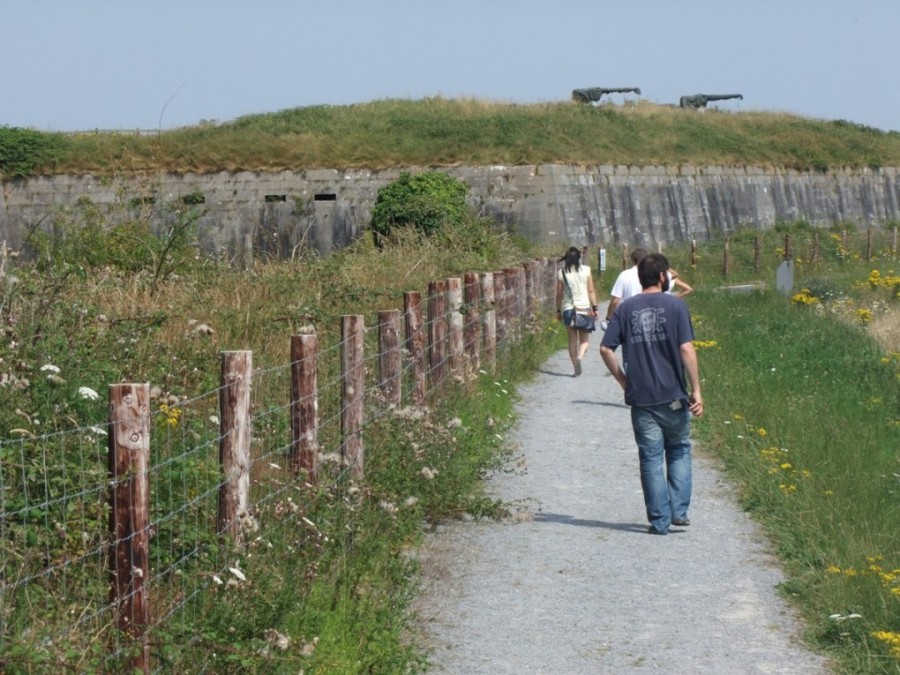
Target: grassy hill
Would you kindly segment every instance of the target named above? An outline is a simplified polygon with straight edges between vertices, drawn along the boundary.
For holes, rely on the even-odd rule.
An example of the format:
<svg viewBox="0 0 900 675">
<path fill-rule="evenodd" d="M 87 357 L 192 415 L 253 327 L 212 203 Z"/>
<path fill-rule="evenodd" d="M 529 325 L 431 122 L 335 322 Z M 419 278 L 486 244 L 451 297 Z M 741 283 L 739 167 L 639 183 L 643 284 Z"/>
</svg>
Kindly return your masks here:
<svg viewBox="0 0 900 675">
<path fill-rule="evenodd" d="M 521 105 L 480 100 L 431 98 L 422 100 L 382 100 L 348 106 L 310 106 L 242 117 L 224 124 L 207 123 L 153 134 L 96 132 L 71 135 L 5 127 L 0 129 L 0 170 L 4 178 L 42 174 L 121 173 L 150 171 L 199 172 L 246 170 L 272 171 L 323 168 L 361 168 L 382 169 L 387 167 L 551 163 L 651 165 L 745 165 L 787 167 L 802 170 L 900 166 L 900 133 L 883 131 L 841 120 L 818 120 L 780 113 L 754 112 L 725 112 L 712 108 L 697 112 L 643 101 L 632 105 L 587 105 L 570 102 Z"/>
</svg>

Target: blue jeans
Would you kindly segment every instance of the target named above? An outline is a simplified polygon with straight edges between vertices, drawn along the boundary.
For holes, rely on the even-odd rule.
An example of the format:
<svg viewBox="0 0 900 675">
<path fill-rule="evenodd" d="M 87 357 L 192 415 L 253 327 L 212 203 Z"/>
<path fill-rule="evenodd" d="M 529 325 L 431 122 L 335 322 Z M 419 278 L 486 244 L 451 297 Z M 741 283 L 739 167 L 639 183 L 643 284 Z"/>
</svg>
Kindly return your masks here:
<svg viewBox="0 0 900 675">
<path fill-rule="evenodd" d="M 639 451 L 641 481 L 648 520 L 655 530 L 662 533 L 668 532 L 672 519 L 686 519 L 691 497 L 692 483 L 690 428 L 690 414 L 685 401 L 680 410 L 672 410 L 668 404 L 643 407 L 632 406 L 631 411 L 632 426 Z"/>
</svg>

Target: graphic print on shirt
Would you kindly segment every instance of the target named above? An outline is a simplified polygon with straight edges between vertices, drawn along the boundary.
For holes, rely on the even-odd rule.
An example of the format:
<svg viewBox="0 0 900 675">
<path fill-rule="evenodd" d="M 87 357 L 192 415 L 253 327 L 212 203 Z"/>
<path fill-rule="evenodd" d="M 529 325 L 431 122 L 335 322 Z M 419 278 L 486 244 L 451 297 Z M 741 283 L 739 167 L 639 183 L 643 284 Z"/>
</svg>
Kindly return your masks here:
<svg viewBox="0 0 900 675">
<path fill-rule="evenodd" d="M 660 341 L 665 341 L 666 335 L 663 326 L 666 322 L 665 314 L 665 310 L 661 308 L 647 307 L 646 308 L 632 312 L 631 321 L 631 329 L 633 337 L 635 343 L 646 343 Z"/>
</svg>

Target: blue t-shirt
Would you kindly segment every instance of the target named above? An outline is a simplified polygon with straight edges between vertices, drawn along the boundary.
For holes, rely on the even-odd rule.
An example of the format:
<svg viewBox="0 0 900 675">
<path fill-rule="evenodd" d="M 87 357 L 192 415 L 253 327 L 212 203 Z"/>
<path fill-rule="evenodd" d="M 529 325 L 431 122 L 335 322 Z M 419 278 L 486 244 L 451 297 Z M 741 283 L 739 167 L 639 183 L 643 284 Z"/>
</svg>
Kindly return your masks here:
<svg viewBox="0 0 900 675">
<path fill-rule="evenodd" d="M 688 399 L 688 395 L 680 346 L 695 339 L 689 311 L 683 300 L 666 293 L 641 293 L 625 300 L 617 307 L 603 336 L 601 345 L 614 350 L 623 345 L 623 361 L 627 364 L 626 373 L 625 403 L 634 406 L 652 406 Z"/>
</svg>

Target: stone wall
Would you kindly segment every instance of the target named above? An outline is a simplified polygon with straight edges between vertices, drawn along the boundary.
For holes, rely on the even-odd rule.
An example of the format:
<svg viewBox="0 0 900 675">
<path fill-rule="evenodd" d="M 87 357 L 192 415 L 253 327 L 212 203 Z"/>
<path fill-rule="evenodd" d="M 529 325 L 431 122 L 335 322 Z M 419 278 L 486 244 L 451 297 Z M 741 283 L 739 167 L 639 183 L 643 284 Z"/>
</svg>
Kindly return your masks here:
<svg viewBox="0 0 900 675">
<path fill-rule="evenodd" d="M 900 219 L 900 168 L 804 172 L 746 167 L 660 167 L 531 165 L 463 167 L 445 169 L 468 185 L 471 206 L 533 241 L 582 245 L 645 244 L 708 238 L 746 228 L 767 228 L 778 222 L 802 219 L 820 227 L 843 221 L 879 225 Z M 204 212 L 198 223 L 204 248 L 221 256 L 240 257 L 251 249 L 256 256 L 288 257 L 303 247 L 325 253 L 356 240 L 366 229 L 378 190 L 400 176 L 400 169 L 380 171 L 356 170 L 320 170 L 276 173 L 226 172 L 211 174 L 166 174 L 125 179 L 94 176 L 56 176 L 4 181 L 0 198 L 0 239 L 18 249 L 32 226 L 48 227 L 60 213 L 88 201 L 118 218 L 148 217 L 158 232 L 175 220 L 179 211 L 197 207 Z"/>
</svg>

